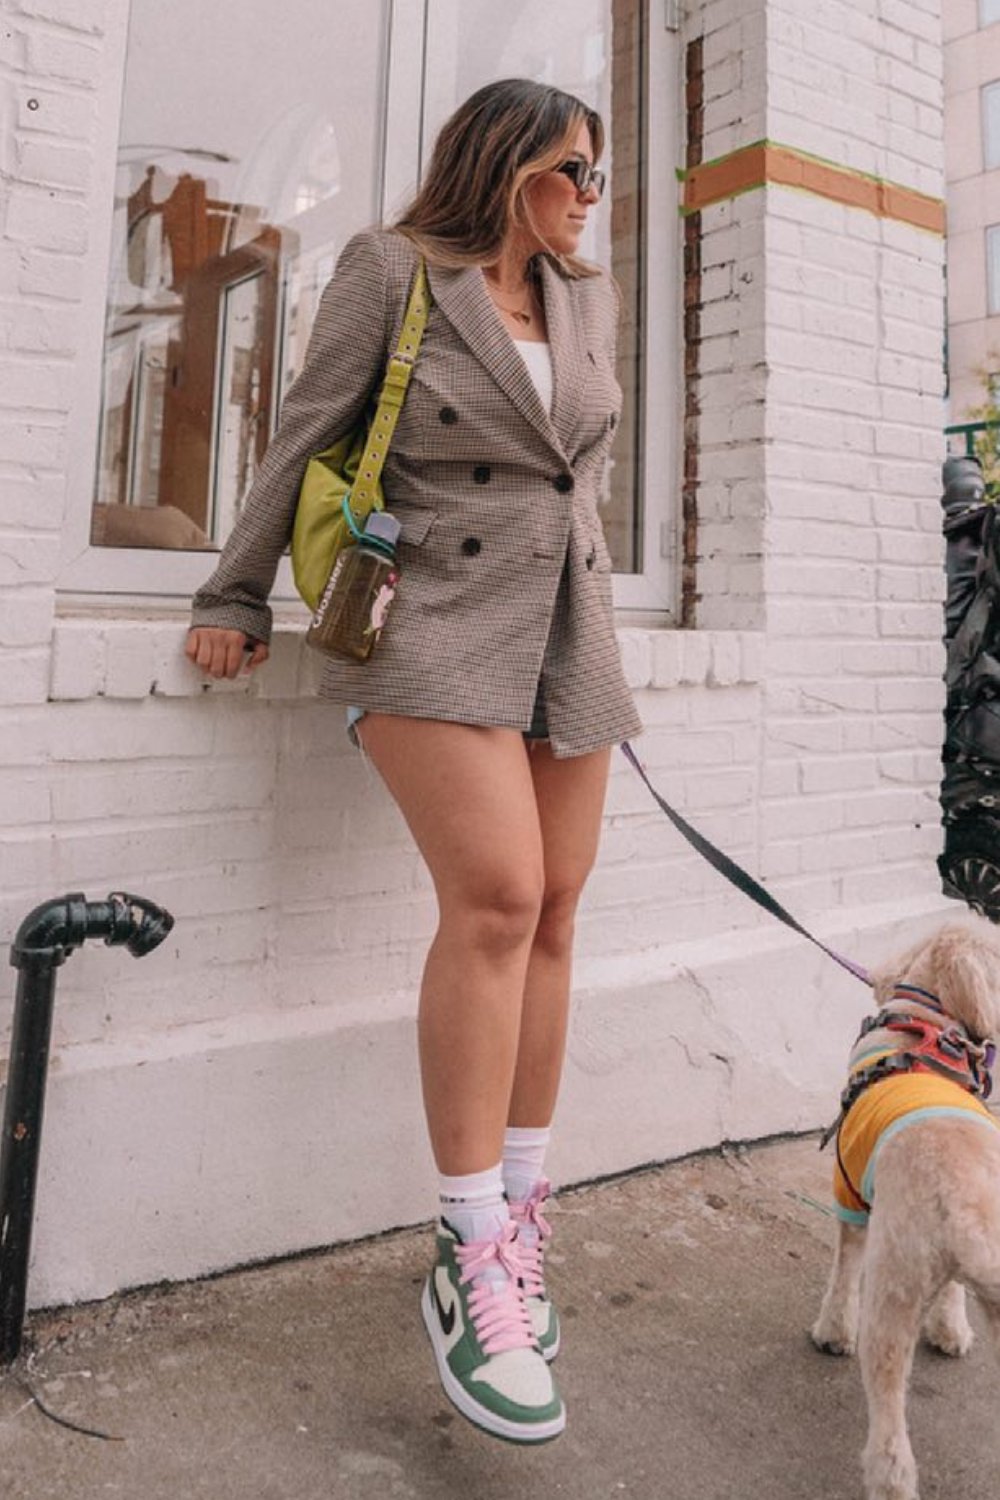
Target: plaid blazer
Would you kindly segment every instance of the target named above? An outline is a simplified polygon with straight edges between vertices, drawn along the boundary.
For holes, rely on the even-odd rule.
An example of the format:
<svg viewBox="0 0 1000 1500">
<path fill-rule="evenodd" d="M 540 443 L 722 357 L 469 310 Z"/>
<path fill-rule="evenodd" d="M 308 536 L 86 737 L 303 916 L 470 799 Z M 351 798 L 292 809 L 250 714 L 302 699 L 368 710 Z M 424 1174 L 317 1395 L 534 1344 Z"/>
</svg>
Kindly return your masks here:
<svg viewBox="0 0 1000 1500">
<path fill-rule="evenodd" d="M 610 559 L 595 505 L 622 398 L 613 372 L 618 300 L 607 275 L 570 280 L 546 257 L 541 257 L 541 278 L 555 381 L 551 416 L 488 295 L 481 269 L 427 266 L 433 307 L 382 477 L 387 506 L 401 523 L 401 580 L 383 637 L 367 663 L 327 659 L 320 691 L 326 697 L 396 714 L 523 729 L 529 726 L 539 679 L 543 681 L 552 747 L 557 756 L 580 754 L 625 738 L 641 728 L 623 673 L 613 624 Z M 400 331 L 417 255 L 408 239 L 393 230 L 367 230 L 350 239 L 322 298 L 301 374 L 285 397 L 279 426 L 214 573 L 194 598 L 193 624 L 229 627 L 266 642 L 272 625 L 267 600 L 280 556 L 290 540 L 298 490 L 308 457 L 359 423 Z"/>
</svg>

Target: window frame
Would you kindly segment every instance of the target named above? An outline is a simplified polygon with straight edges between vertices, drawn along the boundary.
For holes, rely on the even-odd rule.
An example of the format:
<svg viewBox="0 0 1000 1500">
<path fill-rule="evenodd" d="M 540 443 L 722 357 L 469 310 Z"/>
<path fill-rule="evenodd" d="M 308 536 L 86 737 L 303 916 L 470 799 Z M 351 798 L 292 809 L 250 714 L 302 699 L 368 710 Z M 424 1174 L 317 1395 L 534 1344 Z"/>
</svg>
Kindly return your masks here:
<svg viewBox="0 0 1000 1500">
<path fill-rule="evenodd" d="M 665 26 L 659 6 L 649 2 L 646 19 L 645 100 L 640 126 L 645 210 L 642 253 L 644 261 L 641 319 L 644 332 L 639 440 L 641 450 L 637 502 L 641 510 L 641 554 L 638 572 L 614 574 L 614 599 L 617 608 L 654 615 L 661 621 L 674 622 L 680 615 L 680 579 L 683 345 L 681 279 L 682 222 L 678 211 L 676 173 L 683 137 L 682 55 L 679 34 Z M 664 420 L 664 405 L 673 419 Z"/>
<path fill-rule="evenodd" d="M 643 253 L 645 260 L 643 323 L 646 331 L 640 424 L 641 459 L 637 503 L 642 509 L 640 572 L 614 576 L 615 606 L 669 622 L 679 596 L 681 321 L 679 286 L 680 221 L 677 213 L 675 171 L 681 139 L 680 49 L 677 35 L 660 24 L 658 6 L 647 0 L 644 119 L 640 120 L 646 210 Z M 206 579 L 215 551 L 97 546 L 90 541 L 100 433 L 106 309 L 113 250 L 114 188 L 123 99 L 131 0 L 109 0 L 94 142 L 95 167 L 89 197 L 91 240 L 82 289 L 77 381 L 68 423 L 67 502 L 57 589 L 61 609 L 135 607 L 177 612 Z M 393 0 L 383 58 L 382 174 L 376 199 L 387 216 L 406 194 L 420 168 L 413 145 L 424 85 L 425 0 Z M 271 598 L 279 613 L 298 603 L 287 556 L 280 563 Z M 671 406 L 673 421 L 661 418 L 664 400 Z"/>
<path fill-rule="evenodd" d="M 110 0 L 103 73 L 98 87 L 100 111 L 95 136 L 96 165 L 90 200 L 93 253 L 88 257 L 82 297 L 84 315 L 79 352 L 80 375 L 69 423 L 68 504 L 63 529 L 57 593 L 63 607 L 144 603 L 147 607 L 174 610 L 184 606 L 207 577 L 215 551 L 94 546 L 90 540 L 100 431 L 106 307 L 113 254 L 114 190 L 124 91 L 131 0 Z M 422 89 L 420 43 L 422 39 L 424 0 L 391 0 L 392 17 L 381 62 L 386 107 L 381 124 L 382 175 L 376 198 L 384 212 L 390 183 L 405 178 L 407 155 L 406 117 L 414 119 Z M 279 610 L 297 602 L 289 558 L 280 561 L 271 598 Z"/>
</svg>

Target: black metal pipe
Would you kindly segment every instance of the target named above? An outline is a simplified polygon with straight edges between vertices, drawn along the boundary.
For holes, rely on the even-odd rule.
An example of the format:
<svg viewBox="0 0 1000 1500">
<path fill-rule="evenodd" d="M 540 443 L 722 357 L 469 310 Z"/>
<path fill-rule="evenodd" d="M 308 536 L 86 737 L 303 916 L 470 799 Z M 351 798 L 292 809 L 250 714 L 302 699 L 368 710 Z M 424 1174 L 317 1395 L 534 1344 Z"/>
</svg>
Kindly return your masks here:
<svg viewBox="0 0 1000 1500">
<path fill-rule="evenodd" d="M 25 1309 L 29 1250 L 34 1210 L 39 1146 L 44 1106 L 55 981 L 55 968 L 22 970 L 18 978 L 2 1133 L 2 1153 L 0 1157 L 0 1362 L 11 1363 L 19 1352 Z"/>
<path fill-rule="evenodd" d="M 55 971 L 86 939 L 102 938 L 108 946 L 122 945 L 139 958 L 158 946 L 173 927 L 172 915 L 148 900 L 125 893 L 112 893 L 104 902 L 89 902 L 78 892 L 38 906 L 24 919 L 11 946 L 10 963 L 19 970 L 0 1146 L 0 1365 L 13 1363 L 20 1351 L 26 1301 L 28 1270 L 55 989 Z"/>
</svg>

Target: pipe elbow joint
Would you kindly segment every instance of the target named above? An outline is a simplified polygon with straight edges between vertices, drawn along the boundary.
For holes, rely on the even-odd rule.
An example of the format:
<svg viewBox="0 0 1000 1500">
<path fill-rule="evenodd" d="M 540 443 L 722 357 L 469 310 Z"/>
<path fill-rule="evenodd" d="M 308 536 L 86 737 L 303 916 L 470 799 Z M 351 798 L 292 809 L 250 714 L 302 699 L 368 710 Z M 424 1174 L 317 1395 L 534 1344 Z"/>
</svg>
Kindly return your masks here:
<svg viewBox="0 0 1000 1500">
<path fill-rule="evenodd" d="M 101 902 L 88 902 L 83 893 L 74 893 L 42 903 L 22 921 L 11 948 L 10 961 L 15 968 L 45 969 L 59 966 L 88 939 L 101 937 L 108 946 L 124 945 L 133 956 L 141 957 L 159 945 L 171 930 L 174 920 L 171 914 L 148 899 L 117 891 Z"/>
<path fill-rule="evenodd" d="M 20 924 L 12 945 L 10 957 L 11 964 L 17 968 L 42 968 L 59 966 L 85 940 L 86 930 L 87 901 L 83 893 L 73 893 L 41 904 L 33 909 Z"/>
</svg>

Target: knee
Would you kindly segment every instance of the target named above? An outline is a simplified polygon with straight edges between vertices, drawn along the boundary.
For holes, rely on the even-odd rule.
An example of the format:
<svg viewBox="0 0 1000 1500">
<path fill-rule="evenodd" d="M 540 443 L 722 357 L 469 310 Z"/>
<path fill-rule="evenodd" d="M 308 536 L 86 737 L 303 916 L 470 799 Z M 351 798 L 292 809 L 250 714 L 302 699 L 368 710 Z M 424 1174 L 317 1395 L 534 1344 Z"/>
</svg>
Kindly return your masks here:
<svg viewBox="0 0 1000 1500">
<path fill-rule="evenodd" d="M 472 947 L 488 956 L 501 958 L 529 945 L 536 931 L 542 906 L 542 882 L 540 876 L 536 881 L 529 872 L 518 872 L 499 876 L 460 893 L 451 907 L 451 914 L 464 930 L 463 937 Z"/>
<path fill-rule="evenodd" d="M 539 916 L 535 932 L 535 945 L 552 956 L 561 957 L 572 948 L 576 913 L 581 892 L 578 885 L 546 889 L 542 898 Z"/>
</svg>

